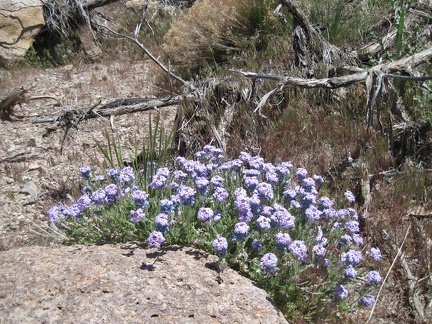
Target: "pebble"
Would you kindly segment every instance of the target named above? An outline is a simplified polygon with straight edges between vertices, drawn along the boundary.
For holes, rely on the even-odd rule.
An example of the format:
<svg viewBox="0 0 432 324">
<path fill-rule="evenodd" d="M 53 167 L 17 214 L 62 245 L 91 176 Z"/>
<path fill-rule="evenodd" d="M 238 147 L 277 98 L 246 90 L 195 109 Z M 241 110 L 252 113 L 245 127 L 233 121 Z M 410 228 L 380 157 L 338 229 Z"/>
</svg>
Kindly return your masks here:
<svg viewBox="0 0 432 324">
<path fill-rule="evenodd" d="M 39 165 L 35 163 L 31 163 L 28 167 L 28 170 L 31 171 L 37 170 L 40 169 L 40 165 Z"/>
</svg>

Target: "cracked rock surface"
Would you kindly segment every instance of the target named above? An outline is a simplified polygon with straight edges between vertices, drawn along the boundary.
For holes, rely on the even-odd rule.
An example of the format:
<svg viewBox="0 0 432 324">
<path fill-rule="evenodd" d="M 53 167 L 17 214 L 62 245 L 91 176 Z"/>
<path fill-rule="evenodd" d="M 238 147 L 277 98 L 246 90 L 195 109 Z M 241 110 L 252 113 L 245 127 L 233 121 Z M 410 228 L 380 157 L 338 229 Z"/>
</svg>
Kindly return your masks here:
<svg viewBox="0 0 432 324">
<path fill-rule="evenodd" d="M 38 247 L 12 249 L 0 253 L 0 323 L 204 323 L 286 323 L 284 317 L 273 305 L 271 300 L 265 291 L 243 276 L 228 268 L 219 274 L 216 270 L 217 257 L 192 248 L 169 247 L 161 250 L 151 249 L 143 249 L 133 243 L 118 245 L 88 246 L 64 246 L 57 248 Z"/>
</svg>

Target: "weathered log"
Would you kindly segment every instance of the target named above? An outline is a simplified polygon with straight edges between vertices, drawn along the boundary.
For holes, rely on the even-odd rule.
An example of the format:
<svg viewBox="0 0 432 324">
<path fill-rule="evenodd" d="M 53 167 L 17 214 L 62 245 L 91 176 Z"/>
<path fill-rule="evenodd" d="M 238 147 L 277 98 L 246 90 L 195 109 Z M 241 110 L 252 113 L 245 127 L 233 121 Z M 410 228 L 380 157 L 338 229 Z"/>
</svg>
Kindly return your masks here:
<svg viewBox="0 0 432 324">
<path fill-rule="evenodd" d="M 149 99 L 141 99 L 133 98 L 132 100 L 124 99 L 120 99 L 100 107 L 98 104 L 85 111 L 81 110 L 73 110 L 63 111 L 57 118 L 45 118 L 32 120 L 32 123 L 43 123 L 60 121 L 66 124 L 70 123 L 74 126 L 77 126 L 80 121 L 101 117 L 109 117 L 145 111 L 178 104 L 181 99 L 180 95 L 175 97 Z M 128 103 L 134 103 L 132 104 L 126 104 Z"/>
<path fill-rule="evenodd" d="M 282 88 L 286 88 L 294 86 L 304 88 L 327 88 L 332 89 L 349 86 L 353 84 L 366 81 L 367 76 L 375 71 L 402 72 L 402 71 L 409 72 L 413 68 L 432 59 L 432 47 L 421 52 L 408 57 L 403 58 L 399 60 L 375 66 L 367 70 L 357 68 L 353 69 L 360 72 L 344 76 L 328 78 L 316 79 L 315 78 L 309 79 L 294 77 L 288 77 L 261 73 L 247 72 L 236 70 L 230 70 L 233 72 L 239 73 L 248 78 L 257 79 L 264 79 L 276 81 L 279 81 Z M 383 77 L 402 79 L 400 80 L 423 81 L 432 79 L 432 76 L 420 77 L 406 77 L 383 72 Z"/>
</svg>

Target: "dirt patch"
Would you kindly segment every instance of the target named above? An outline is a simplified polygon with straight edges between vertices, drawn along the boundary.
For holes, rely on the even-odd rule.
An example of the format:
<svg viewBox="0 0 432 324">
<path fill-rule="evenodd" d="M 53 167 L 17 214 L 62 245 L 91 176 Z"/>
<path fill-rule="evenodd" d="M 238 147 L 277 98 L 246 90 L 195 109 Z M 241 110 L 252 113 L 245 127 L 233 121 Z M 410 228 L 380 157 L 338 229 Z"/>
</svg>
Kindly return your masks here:
<svg viewBox="0 0 432 324">
<path fill-rule="evenodd" d="M 162 126 L 171 131 L 176 112 L 176 107 L 161 108 L 159 112 L 151 111 L 115 117 L 114 122 L 116 130 L 112 130 L 108 118 L 99 118 L 82 122 L 77 129 L 70 129 L 61 151 L 64 131 L 53 123 L 33 124 L 32 121 L 39 118 L 55 117 L 65 109 L 87 109 L 100 101 L 104 104 L 120 98 L 140 97 L 151 98 L 159 91 L 154 85 L 150 62 L 121 61 L 117 62 L 86 64 L 78 63 L 57 68 L 7 71 L 0 74 L 0 97 L 19 86 L 29 90 L 27 96 L 51 96 L 57 98 L 60 103 L 52 99 L 31 100 L 14 108 L 14 114 L 10 121 L 0 121 L 0 250 L 6 250 L 13 247 L 46 243 L 46 239 L 34 234 L 35 222 L 47 220 L 46 211 L 53 205 L 62 202 L 70 204 L 74 192 L 80 181 L 79 167 L 83 165 L 101 165 L 103 158 L 97 148 L 97 143 L 107 144 L 106 136 L 119 136 L 127 158 L 131 153 L 135 145 L 141 146 L 147 137 L 149 117 L 160 114 Z"/>
</svg>

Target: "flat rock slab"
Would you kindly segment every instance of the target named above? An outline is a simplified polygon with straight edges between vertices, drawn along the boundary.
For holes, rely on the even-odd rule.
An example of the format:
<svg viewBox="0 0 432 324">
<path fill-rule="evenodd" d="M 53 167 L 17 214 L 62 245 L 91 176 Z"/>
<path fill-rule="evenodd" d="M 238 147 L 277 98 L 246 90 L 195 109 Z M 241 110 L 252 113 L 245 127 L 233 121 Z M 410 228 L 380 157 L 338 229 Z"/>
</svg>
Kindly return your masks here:
<svg viewBox="0 0 432 324">
<path fill-rule="evenodd" d="M 192 248 L 169 247 L 161 250 L 143 249 L 134 243 L 124 245 L 80 246 L 63 246 L 55 249 L 36 246 L 8 250 L 0 253 L 0 323 L 180 323 L 286 323 L 282 314 L 275 308 L 266 292 L 251 281 L 232 270 L 226 268 L 220 275 L 215 269 L 217 257 Z"/>
</svg>

